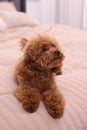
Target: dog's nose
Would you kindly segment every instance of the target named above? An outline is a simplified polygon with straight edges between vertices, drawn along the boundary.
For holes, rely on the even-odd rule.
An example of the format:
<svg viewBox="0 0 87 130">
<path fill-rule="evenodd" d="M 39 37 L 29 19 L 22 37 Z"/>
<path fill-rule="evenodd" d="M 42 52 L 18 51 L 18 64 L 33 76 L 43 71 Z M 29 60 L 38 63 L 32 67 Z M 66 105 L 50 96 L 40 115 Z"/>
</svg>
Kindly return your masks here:
<svg viewBox="0 0 87 130">
<path fill-rule="evenodd" d="M 58 56 L 60 56 L 61 52 L 57 50 L 56 49 L 55 54 Z"/>
</svg>

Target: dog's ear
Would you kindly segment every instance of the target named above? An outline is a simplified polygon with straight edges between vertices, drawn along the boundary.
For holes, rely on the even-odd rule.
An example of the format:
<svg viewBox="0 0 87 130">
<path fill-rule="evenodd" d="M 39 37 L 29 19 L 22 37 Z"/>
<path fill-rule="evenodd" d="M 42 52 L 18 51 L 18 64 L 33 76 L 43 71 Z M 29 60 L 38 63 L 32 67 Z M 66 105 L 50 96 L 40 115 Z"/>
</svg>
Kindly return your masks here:
<svg viewBox="0 0 87 130">
<path fill-rule="evenodd" d="M 26 38 L 22 38 L 20 42 L 21 50 L 23 50 L 24 52 L 27 42 L 28 44 L 28 40 Z"/>
</svg>

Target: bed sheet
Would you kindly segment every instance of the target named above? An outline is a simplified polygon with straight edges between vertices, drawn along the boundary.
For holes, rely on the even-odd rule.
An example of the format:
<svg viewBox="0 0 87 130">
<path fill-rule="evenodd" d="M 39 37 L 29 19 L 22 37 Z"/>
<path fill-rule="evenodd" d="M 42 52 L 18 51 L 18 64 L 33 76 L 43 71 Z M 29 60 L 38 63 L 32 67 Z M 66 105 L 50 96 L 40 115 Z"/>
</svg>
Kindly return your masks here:
<svg viewBox="0 0 87 130">
<path fill-rule="evenodd" d="M 87 130 L 87 31 L 83 30 L 79 30 L 72 28 L 68 26 L 56 25 L 51 25 L 53 24 L 49 25 L 41 25 L 32 28 L 28 26 L 24 27 L 15 28 L 9 29 L 0 33 L 0 130 L 20 130 L 18 129 L 25 130 L 25 129 L 32 130 L 51 130 L 49 129 L 58 130 Z M 19 42 L 22 37 L 29 38 L 36 34 L 49 34 L 53 36 L 57 39 L 60 44 L 63 51 L 64 51 L 65 57 L 63 68 L 63 75 L 57 77 L 56 79 L 57 83 L 61 90 L 64 95 L 66 101 L 66 105 L 65 112 L 64 116 L 60 119 L 55 120 L 49 115 L 41 102 L 39 109 L 34 113 L 32 114 L 25 112 L 22 108 L 21 104 L 17 101 L 13 95 L 13 91 L 17 86 L 17 85 L 14 80 L 14 67 L 16 62 L 19 57 L 23 55 L 24 54 L 20 51 Z"/>
</svg>

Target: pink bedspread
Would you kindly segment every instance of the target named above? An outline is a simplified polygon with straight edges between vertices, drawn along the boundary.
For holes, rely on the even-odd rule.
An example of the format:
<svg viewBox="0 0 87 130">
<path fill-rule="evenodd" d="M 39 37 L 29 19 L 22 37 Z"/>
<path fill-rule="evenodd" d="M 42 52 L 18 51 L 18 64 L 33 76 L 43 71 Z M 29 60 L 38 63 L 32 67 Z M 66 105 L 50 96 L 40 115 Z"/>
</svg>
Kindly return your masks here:
<svg viewBox="0 0 87 130">
<path fill-rule="evenodd" d="M 87 31 L 74 29 L 68 26 L 56 25 L 41 25 L 36 27 L 32 28 L 28 26 L 19 28 L 9 29 L 1 33 L 0 34 L 0 130 L 87 130 Z M 19 47 L 19 42 L 21 37 L 25 37 L 29 39 L 32 35 L 36 34 L 40 34 L 41 33 L 50 34 L 56 38 L 59 42 L 64 53 L 66 58 L 65 59 L 63 69 L 63 75 L 60 76 L 56 78 L 57 83 L 61 90 L 64 95 L 66 101 L 66 105 L 65 112 L 64 116 L 60 119 L 55 120 L 48 114 L 42 103 L 42 101 L 39 108 L 35 113 L 31 114 L 24 111 L 21 105 L 15 98 L 13 95 L 13 91 L 17 85 L 14 80 L 13 76 L 14 72 L 14 67 L 17 60 L 22 54 Z"/>
</svg>

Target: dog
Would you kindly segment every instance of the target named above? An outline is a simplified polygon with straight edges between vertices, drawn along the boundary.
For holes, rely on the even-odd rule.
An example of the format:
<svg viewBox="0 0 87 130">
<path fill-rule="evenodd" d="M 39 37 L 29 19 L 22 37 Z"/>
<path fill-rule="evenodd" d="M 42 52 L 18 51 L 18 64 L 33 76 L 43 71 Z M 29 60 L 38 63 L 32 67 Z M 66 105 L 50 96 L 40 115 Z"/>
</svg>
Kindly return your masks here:
<svg viewBox="0 0 87 130">
<path fill-rule="evenodd" d="M 21 48 L 24 53 L 24 54 L 19 60 L 15 68 L 15 79 L 19 85 L 14 92 L 15 97 L 21 102 L 23 107 L 25 111 L 32 113 L 36 111 L 39 106 L 41 100 L 44 104 L 49 114 L 54 118 L 59 118 L 64 115 L 65 102 L 64 98 L 62 94 L 57 86 L 55 81 L 55 77 L 56 75 L 60 75 L 62 72 L 62 66 L 64 58 L 64 55 L 60 48 L 60 47 L 57 41 L 52 36 L 40 35 L 36 35 L 36 36 L 30 39 L 31 40 L 23 39 L 21 41 Z"/>
</svg>

